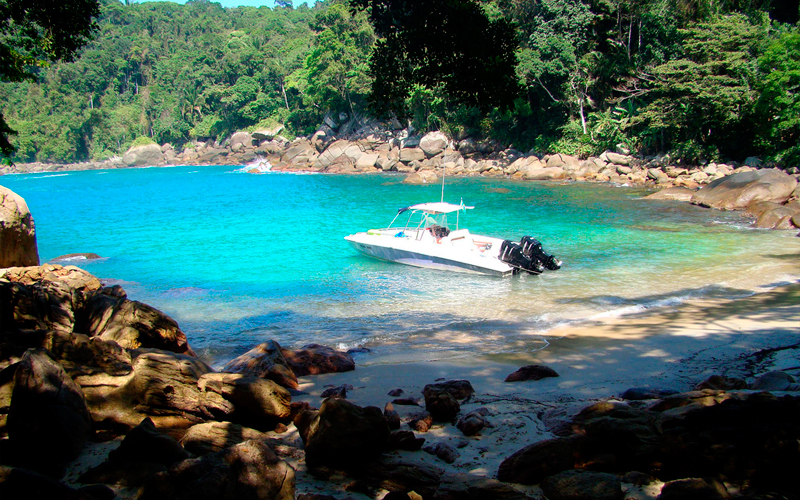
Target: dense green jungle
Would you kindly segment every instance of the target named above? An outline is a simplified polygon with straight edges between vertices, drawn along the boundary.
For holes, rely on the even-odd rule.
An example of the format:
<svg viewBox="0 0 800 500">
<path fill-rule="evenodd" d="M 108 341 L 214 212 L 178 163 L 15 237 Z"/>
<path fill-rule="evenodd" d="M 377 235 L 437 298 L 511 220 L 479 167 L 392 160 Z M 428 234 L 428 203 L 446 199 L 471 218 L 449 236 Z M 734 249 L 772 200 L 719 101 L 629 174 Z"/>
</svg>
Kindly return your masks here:
<svg viewBox="0 0 800 500">
<path fill-rule="evenodd" d="M 54 62 L 31 69 L 38 81 L 4 81 L 0 86 L 3 118 L 16 133 L 9 138 L 16 149 L 12 161 L 71 162 L 106 159 L 123 153 L 132 145 L 153 141 L 180 146 L 197 139 L 224 139 L 236 130 L 253 130 L 283 124 L 286 138 L 313 133 L 328 115 L 335 119 L 398 116 L 421 132 L 439 128 L 455 136 L 491 139 L 518 149 L 588 156 L 621 144 L 641 154 L 667 153 L 686 162 L 740 160 L 753 155 L 786 167 L 800 164 L 800 43 L 797 0 L 443 0 L 439 2 L 394 1 L 406 5 L 417 46 L 403 45 L 403 25 L 381 24 L 375 9 L 391 6 L 390 0 L 326 0 L 310 6 L 280 0 L 275 8 L 224 8 L 210 1 L 122 3 L 118 0 L 101 0 L 96 32 L 72 62 Z M 509 67 L 514 81 L 473 91 L 463 84 L 473 74 L 496 73 L 493 64 Z M 480 61 L 449 58 L 466 44 L 484 46 Z M 454 21 L 445 10 L 465 6 L 483 25 Z M 439 76 L 426 77 L 418 68 L 438 64 Z M 440 49 L 433 61 L 420 59 L 434 45 Z M 424 3 L 437 5 L 435 9 L 413 11 Z"/>
</svg>

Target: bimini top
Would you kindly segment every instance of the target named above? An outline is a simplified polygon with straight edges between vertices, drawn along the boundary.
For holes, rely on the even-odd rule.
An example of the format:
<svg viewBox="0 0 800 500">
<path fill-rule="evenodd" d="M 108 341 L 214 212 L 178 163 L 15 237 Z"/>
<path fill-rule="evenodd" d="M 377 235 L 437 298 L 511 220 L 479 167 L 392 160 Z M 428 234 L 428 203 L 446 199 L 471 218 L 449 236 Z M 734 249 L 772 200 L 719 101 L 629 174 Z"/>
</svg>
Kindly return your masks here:
<svg viewBox="0 0 800 500">
<path fill-rule="evenodd" d="M 458 205 L 444 202 L 434 202 L 430 203 L 426 203 L 418 204 L 403 208 L 398 211 L 398 214 L 408 210 L 420 210 L 430 214 L 446 214 L 458 211 L 464 209 L 472 209 L 472 206 L 466 206 L 462 204 Z"/>
</svg>

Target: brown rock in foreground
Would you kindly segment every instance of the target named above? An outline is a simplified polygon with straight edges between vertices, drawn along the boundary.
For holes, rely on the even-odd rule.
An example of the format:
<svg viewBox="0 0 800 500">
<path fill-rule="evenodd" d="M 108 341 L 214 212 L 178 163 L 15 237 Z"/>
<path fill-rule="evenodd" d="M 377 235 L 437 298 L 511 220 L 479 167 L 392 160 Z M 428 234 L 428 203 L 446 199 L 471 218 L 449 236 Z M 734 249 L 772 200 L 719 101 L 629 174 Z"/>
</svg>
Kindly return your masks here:
<svg viewBox="0 0 800 500">
<path fill-rule="evenodd" d="M 12 191 L 0 185 L 0 268 L 19 266 L 39 266 L 39 259 L 34 220 L 24 199 Z"/>
<path fill-rule="evenodd" d="M 141 489 L 138 498 L 142 500 L 238 500 L 242 499 L 293 500 L 295 495 L 295 474 L 293 469 L 273 453 L 265 442 L 256 440 L 243 442 L 219 452 L 206 455 L 198 459 L 189 459 L 175 465 L 166 472 L 159 473 Z"/>
<path fill-rule="evenodd" d="M 16 368 L 8 420 L 8 436 L 18 455 L 29 467 L 44 470 L 61 465 L 76 457 L 81 451 L 87 439 L 93 434 L 92 421 L 83 393 L 78 385 L 70 378 L 59 364 L 51 358 L 45 350 L 28 350 Z"/>
<path fill-rule="evenodd" d="M 308 418 L 295 421 L 305 444 L 306 460 L 309 466 L 329 465 L 335 467 L 340 467 L 367 462 L 379 456 L 385 448 L 389 438 L 389 426 L 380 409 L 372 406 L 361 407 L 341 399 L 332 398 L 324 400 L 318 412 L 310 414 Z"/>
<path fill-rule="evenodd" d="M 296 375 L 283 355 L 283 349 L 276 341 L 270 340 L 257 346 L 226 364 L 221 371 L 239 373 L 272 380 L 284 387 L 295 389 L 299 388 Z"/>
</svg>

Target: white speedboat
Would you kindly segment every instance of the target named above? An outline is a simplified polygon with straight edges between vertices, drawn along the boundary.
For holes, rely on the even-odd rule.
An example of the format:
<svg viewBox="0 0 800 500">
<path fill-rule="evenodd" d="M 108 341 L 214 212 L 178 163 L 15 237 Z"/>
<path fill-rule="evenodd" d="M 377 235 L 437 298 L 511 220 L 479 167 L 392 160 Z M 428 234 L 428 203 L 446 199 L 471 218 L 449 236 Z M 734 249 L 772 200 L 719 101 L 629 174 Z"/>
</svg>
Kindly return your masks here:
<svg viewBox="0 0 800 500">
<path fill-rule="evenodd" d="M 545 269 L 558 270 L 562 263 L 553 256 L 545 254 L 540 243 L 530 236 L 523 237 L 519 244 L 503 239 L 472 234 L 466 229 L 459 228 L 459 213 L 473 207 L 440 202 L 413 205 L 399 210 L 389 227 L 381 229 L 373 229 L 344 237 L 359 252 L 378 259 L 426 268 L 504 276 L 524 272 L 540 275 Z"/>
</svg>

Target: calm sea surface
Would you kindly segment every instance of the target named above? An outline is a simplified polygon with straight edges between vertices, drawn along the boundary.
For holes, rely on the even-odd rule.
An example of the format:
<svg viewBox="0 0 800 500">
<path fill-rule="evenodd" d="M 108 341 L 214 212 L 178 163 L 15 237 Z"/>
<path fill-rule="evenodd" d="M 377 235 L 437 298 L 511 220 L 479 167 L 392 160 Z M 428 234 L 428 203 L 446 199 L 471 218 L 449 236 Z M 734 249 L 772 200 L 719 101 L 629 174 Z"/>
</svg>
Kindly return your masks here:
<svg viewBox="0 0 800 500">
<path fill-rule="evenodd" d="M 565 262 L 562 270 L 541 275 L 500 278 L 431 271 L 360 257 L 342 238 L 350 233 L 387 225 L 400 206 L 440 199 L 439 186 L 407 186 L 391 175 L 347 176 L 243 173 L 238 167 L 174 167 L 0 176 L 0 182 L 25 198 L 35 218 L 41 260 L 45 262 L 67 253 L 95 252 L 102 260 L 72 262 L 111 284 L 120 283 L 131 297 L 163 310 L 178 321 L 196 351 L 217 365 L 270 338 L 289 348 L 315 342 L 343 348 L 366 347 L 373 352 L 359 356 L 359 364 L 428 360 L 487 354 L 523 353 L 546 348 L 548 330 L 559 324 L 674 305 L 691 298 L 747 296 L 756 290 L 798 279 L 800 240 L 794 232 L 753 230 L 739 213 L 711 211 L 678 202 L 644 201 L 642 189 L 591 184 L 549 184 L 473 178 L 448 178 L 444 200 L 476 206 L 460 219 L 472 232 L 516 240 L 531 234 Z"/>
</svg>

